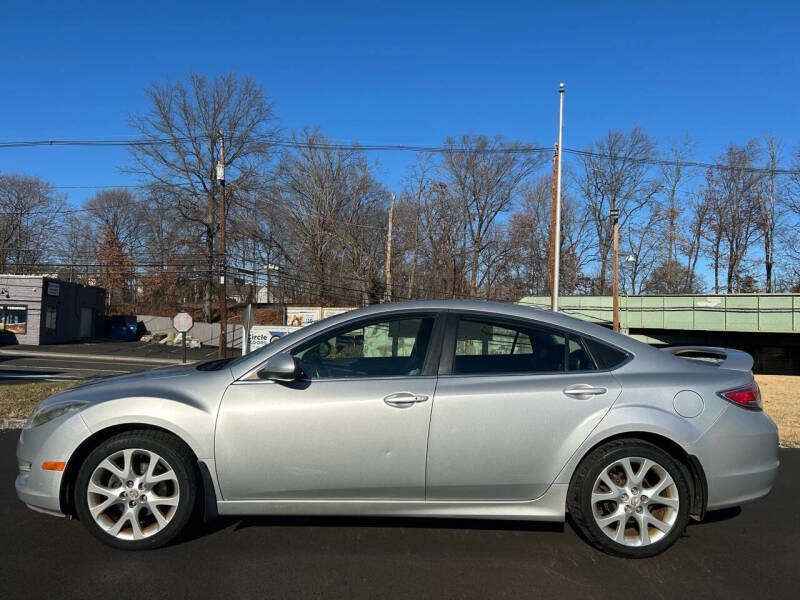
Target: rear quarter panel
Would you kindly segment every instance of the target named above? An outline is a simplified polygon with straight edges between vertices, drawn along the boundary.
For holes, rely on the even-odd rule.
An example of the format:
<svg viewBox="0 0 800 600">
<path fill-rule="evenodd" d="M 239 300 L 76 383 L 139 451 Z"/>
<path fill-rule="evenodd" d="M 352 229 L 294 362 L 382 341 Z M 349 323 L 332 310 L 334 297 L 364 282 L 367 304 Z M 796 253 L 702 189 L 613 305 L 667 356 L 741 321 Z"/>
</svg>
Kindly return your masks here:
<svg viewBox="0 0 800 600">
<path fill-rule="evenodd" d="M 721 417 L 730 405 L 717 395 L 719 391 L 746 384 L 753 378 L 750 373 L 726 370 L 699 364 L 657 351 L 654 355 L 649 354 L 640 361 L 636 359 L 614 372 L 622 390 L 617 400 L 602 420 L 573 455 L 558 476 L 555 483 L 569 483 L 575 469 L 586 454 L 606 439 L 639 433 L 655 434 L 670 439 L 679 445 L 689 454 L 696 454 L 696 445 L 702 437 Z M 674 401 L 675 395 L 684 390 L 694 391 L 702 398 L 703 408 L 700 414 L 691 418 L 683 417 L 675 411 Z"/>
</svg>

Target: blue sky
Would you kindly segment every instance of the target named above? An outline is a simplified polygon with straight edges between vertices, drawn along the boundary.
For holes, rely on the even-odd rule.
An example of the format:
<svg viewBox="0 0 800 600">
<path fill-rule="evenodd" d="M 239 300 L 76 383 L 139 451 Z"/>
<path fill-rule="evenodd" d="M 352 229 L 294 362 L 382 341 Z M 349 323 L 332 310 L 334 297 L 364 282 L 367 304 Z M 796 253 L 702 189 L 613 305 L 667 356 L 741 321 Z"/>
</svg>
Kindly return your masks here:
<svg viewBox="0 0 800 600">
<path fill-rule="evenodd" d="M 783 136 L 787 149 L 794 150 L 800 140 L 800 54 L 796 49 L 800 2 L 559 2 L 479 3 L 209 2 L 195 0 L 176 2 L 107 2 L 20 1 L 3 3 L 0 45 L 3 66 L 0 99 L 0 139 L 129 137 L 126 113 L 144 108 L 143 88 L 150 82 L 181 78 L 191 71 L 211 74 L 231 71 L 252 76 L 264 85 L 285 131 L 316 124 L 333 138 L 371 143 L 439 144 L 446 136 L 472 131 L 551 145 L 556 137 L 558 82 L 567 82 L 565 146 L 579 149 L 611 128 L 627 129 L 640 124 L 665 145 L 689 131 L 697 142 L 696 160 L 712 160 L 730 141 L 741 143 L 770 131 Z M 117 170 L 128 159 L 124 149 L 106 148 L 0 149 L 0 171 L 36 174 L 59 186 L 137 183 Z M 384 181 L 395 186 L 412 154 L 381 154 Z M 90 190 L 69 190 L 70 201 L 76 203 L 94 193 Z"/>
</svg>

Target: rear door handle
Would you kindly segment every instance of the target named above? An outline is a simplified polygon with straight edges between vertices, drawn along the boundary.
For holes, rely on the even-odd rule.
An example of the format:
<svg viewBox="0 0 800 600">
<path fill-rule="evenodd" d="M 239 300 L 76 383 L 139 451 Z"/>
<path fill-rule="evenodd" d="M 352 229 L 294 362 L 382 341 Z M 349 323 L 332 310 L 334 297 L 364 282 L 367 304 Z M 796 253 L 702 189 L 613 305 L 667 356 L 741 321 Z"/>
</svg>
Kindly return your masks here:
<svg viewBox="0 0 800 600">
<path fill-rule="evenodd" d="M 408 392 L 400 392 L 398 393 L 390 394 L 384 398 L 384 402 L 388 405 L 397 408 L 407 408 L 416 403 L 426 402 L 430 397 L 426 395 L 418 395 Z"/>
<path fill-rule="evenodd" d="M 587 399 L 593 396 L 603 395 L 607 392 L 607 388 L 596 387 L 586 384 L 578 384 L 564 389 L 563 393 L 571 397 L 579 399 Z"/>
</svg>

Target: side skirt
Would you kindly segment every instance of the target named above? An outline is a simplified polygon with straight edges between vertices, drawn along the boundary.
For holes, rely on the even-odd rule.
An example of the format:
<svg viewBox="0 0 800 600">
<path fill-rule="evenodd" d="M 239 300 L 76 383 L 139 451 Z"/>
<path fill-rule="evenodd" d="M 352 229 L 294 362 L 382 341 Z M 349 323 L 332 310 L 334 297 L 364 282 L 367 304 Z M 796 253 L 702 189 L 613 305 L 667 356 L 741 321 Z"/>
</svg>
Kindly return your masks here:
<svg viewBox="0 0 800 600">
<path fill-rule="evenodd" d="M 534 500 L 519 502 L 480 502 L 361 500 L 264 500 L 218 501 L 217 508 L 220 515 L 252 516 L 256 515 L 317 516 L 371 516 L 424 517 L 517 520 L 533 520 L 564 522 L 568 484 L 553 484 L 542 496 Z"/>
</svg>

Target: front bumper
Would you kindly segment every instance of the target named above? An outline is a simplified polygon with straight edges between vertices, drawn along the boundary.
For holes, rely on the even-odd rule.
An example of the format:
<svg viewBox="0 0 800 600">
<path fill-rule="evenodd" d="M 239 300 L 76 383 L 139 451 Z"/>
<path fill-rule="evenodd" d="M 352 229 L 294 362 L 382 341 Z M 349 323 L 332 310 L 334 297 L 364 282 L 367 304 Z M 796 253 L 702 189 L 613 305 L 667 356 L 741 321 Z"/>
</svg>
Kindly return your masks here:
<svg viewBox="0 0 800 600">
<path fill-rule="evenodd" d="M 64 475 L 63 471 L 42 470 L 42 464 L 47 461 L 68 462 L 77 446 L 91 434 L 79 414 L 73 412 L 63 419 L 59 418 L 42 426 L 30 429 L 23 429 L 17 447 L 18 474 L 15 483 L 18 498 L 29 507 L 51 513 L 62 513 L 60 495 L 62 480 Z"/>
<path fill-rule="evenodd" d="M 765 497 L 773 487 L 779 467 L 777 427 L 765 412 L 743 409 L 732 405 L 728 407 L 717 421 L 698 441 L 693 449 L 705 472 L 708 488 L 707 509 L 712 510 L 735 506 Z"/>
</svg>

